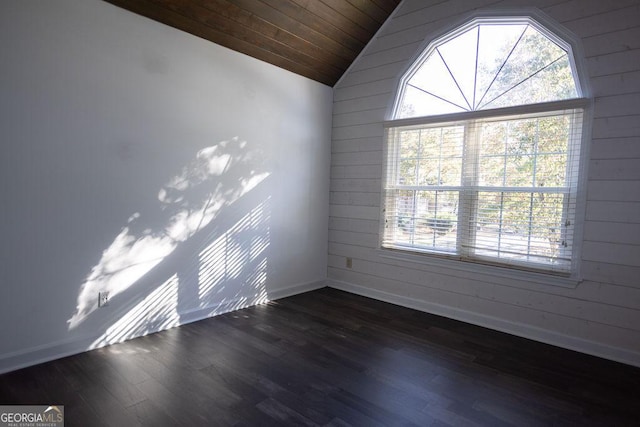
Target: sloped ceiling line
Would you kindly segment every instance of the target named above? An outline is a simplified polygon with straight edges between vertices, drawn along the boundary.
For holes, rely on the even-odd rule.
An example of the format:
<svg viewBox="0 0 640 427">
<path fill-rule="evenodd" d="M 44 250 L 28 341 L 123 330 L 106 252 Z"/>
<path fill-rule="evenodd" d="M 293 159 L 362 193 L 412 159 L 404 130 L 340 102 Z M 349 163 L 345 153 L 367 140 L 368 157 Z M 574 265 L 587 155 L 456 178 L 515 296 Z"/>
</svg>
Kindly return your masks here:
<svg viewBox="0 0 640 427">
<path fill-rule="evenodd" d="M 104 0 L 133 12 L 301 75 L 330 86 L 334 85 L 396 7 L 401 0 Z"/>
</svg>

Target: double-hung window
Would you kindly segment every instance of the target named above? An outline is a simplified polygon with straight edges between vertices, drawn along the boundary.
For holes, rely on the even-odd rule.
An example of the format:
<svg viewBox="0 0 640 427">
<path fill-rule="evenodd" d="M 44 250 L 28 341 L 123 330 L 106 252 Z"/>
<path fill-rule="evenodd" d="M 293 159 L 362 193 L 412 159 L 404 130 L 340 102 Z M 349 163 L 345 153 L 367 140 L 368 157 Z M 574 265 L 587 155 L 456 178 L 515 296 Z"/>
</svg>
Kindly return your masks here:
<svg viewBox="0 0 640 427">
<path fill-rule="evenodd" d="M 571 273 L 574 254 L 574 236 L 584 109 L 586 103 L 581 90 L 570 45 L 529 17 L 519 18 L 477 19 L 431 43 L 400 81 L 392 117 L 386 124 L 385 164 L 382 247 L 455 258 L 461 260 L 564 274 Z"/>
</svg>

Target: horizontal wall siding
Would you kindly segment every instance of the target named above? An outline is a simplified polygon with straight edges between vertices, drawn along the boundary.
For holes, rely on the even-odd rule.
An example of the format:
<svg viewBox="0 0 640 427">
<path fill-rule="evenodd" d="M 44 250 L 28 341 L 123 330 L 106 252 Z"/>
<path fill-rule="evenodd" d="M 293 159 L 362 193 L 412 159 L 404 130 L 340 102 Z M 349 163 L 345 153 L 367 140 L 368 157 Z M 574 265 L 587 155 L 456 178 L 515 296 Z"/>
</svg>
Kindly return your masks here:
<svg viewBox="0 0 640 427">
<path fill-rule="evenodd" d="M 640 158 L 640 137 L 635 137 L 601 139 L 592 141 L 591 150 L 591 159 L 619 159 Z"/>
<path fill-rule="evenodd" d="M 329 246 L 330 254 L 330 267 L 338 269 L 351 270 L 365 274 L 375 273 L 365 267 L 371 263 L 379 264 L 382 269 L 392 274 L 394 280 L 400 280 L 408 275 L 417 274 L 423 277 L 418 285 L 426 287 L 442 286 L 452 292 L 459 292 L 464 286 L 452 286 L 448 279 L 454 278 L 461 283 L 466 280 L 475 283 L 474 293 L 478 296 L 489 295 L 494 299 L 494 292 L 503 288 L 517 288 L 532 291 L 548 297 L 561 296 L 574 299 L 578 301 L 588 301 L 596 303 L 635 309 L 640 301 L 640 289 L 636 287 L 606 284 L 595 280 L 585 280 L 581 285 L 574 289 L 548 285 L 532 284 L 525 281 L 517 281 L 507 278 L 494 276 L 490 274 L 449 269 L 445 267 L 437 267 L 405 261 L 398 261 L 380 257 L 377 249 L 360 245 L 331 242 Z M 600 271 L 600 275 L 604 276 L 613 272 L 610 268 L 613 264 L 597 264 L 585 261 L 583 267 L 587 271 Z M 637 275 L 640 271 L 638 267 L 626 266 L 628 275 Z M 344 259 L 350 256 L 353 260 L 353 265 L 351 269 L 346 269 Z M 425 277 L 440 277 L 440 279 L 434 279 L 424 280 Z M 489 284 L 491 288 L 485 288 L 484 283 Z"/>
<path fill-rule="evenodd" d="M 563 345 L 640 366 L 640 3 L 636 0 L 533 0 L 529 1 L 509 0 L 405 0 L 334 89 L 331 195 L 329 246 L 329 279 L 369 294 L 396 301 L 415 301 L 440 313 L 480 323 L 507 325 L 510 332 L 544 340 L 546 336 L 565 337 L 551 340 L 554 344 Z M 574 287 L 557 286 L 492 274 L 486 271 L 454 270 L 438 265 L 405 261 L 381 256 L 379 248 L 381 185 L 383 166 L 383 122 L 389 113 L 399 76 L 404 72 L 431 36 L 442 33 L 478 8 L 538 8 L 581 38 L 588 83 L 593 99 L 591 138 L 587 143 L 590 157 L 587 163 L 586 202 L 581 247 L 580 283 Z M 353 259 L 351 267 L 346 266 L 346 257 Z"/>
<path fill-rule="evenodd" d="M 587 196 L 589 201 L 608 201 L 633 202 L 638 200 L 638 194 L 640 194 L 640 181 L 624 181 L 608 180 L 606 181 L 590 181 Z M 606 203 L 601 207 L 606 208 L 610 204 Z"/>
</svg>

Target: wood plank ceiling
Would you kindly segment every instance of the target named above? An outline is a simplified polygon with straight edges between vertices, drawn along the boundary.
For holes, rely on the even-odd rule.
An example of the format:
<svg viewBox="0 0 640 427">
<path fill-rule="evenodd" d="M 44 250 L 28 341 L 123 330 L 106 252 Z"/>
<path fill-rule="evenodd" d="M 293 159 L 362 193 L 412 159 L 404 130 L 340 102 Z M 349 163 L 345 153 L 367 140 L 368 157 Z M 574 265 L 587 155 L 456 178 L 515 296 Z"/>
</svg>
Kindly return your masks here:
<svg viewBox="0 0 640 427">
<path fill-rule="evenodd" d="M 110 3 L 184 31 L 330 86 L 334 85 L 398 4 L 401 0 L 105 0 Z"/>
</svg>

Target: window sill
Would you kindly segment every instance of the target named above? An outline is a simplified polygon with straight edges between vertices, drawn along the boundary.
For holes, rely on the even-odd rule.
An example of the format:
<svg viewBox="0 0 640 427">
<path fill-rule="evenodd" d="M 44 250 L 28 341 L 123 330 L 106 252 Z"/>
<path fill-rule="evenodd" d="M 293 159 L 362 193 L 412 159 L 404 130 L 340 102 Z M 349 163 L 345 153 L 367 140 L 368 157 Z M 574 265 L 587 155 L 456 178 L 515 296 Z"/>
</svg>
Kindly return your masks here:
<svg viewBox="0 0 640 427">
<path fill-rule="evenodd" d="M 581 281 L 579 278 L 572 276 L 568 277 L 523 270 L 506 267 L 502 267 L 448 258 L 444 256 L 414 253 L 398 250 L 382 248 L 377 250 L 378 255 L 383 258 L 400 261 L 417 263 L 419 264 L 485 275 L 511 279 L 541 285 L 555 286 L 572 289 L 575 289 Z"/>
</svg>

